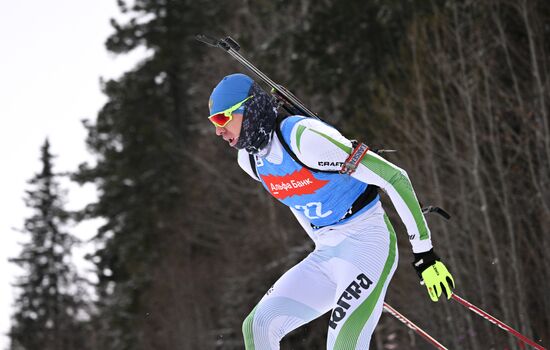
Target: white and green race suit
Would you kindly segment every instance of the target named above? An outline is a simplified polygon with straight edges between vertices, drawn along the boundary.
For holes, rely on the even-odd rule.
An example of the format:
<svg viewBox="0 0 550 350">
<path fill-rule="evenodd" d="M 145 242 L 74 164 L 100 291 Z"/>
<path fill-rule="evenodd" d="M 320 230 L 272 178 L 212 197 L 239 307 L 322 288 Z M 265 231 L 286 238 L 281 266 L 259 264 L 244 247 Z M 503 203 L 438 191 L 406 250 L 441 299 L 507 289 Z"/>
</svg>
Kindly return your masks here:
<svg viewBox="0 0 550 350">
<path fill-rule="evenodd" d="M 255 156 L 255 170 L 251 164 L 249 156 L 244 150 L 240 150 L 238 156 L 239 165 L 253 178 L 261 182 L 272 195 L 289 207 L 314 243 L 316 248 L 303 260 L 284 274 L 264 296 L 242 324 L 246 350 L 279 349 L 279 342 L 289 332 L 329 311 L 331 315 L 328 327 L 327 349 L 351 350 L 356 349 L 368 349 L 372 333 L 380 317 L 387 287 L 397 266 L 398 255 L 395 234 L 377 196 L 350 216 L 349 211 L 354 201 L 370 185 L 378 186 L 388 195 L 407 229 L 413 252 L 418 253 L 427 251 L 432 248 L 430 232 L 406 172 L 371 151 L 367 153 L 354 173 L 350 175 L 336 173 L 352 151 L 352 143 L 332 127 L 316 119 L 294 116 L 283 119 L 279 127 L 285 142 L 302 164 L 298 163 L 285 149 L 275 132 L 268 146 Z M 316 168 L 322 172 L 310 171 Z"/>
</svg>

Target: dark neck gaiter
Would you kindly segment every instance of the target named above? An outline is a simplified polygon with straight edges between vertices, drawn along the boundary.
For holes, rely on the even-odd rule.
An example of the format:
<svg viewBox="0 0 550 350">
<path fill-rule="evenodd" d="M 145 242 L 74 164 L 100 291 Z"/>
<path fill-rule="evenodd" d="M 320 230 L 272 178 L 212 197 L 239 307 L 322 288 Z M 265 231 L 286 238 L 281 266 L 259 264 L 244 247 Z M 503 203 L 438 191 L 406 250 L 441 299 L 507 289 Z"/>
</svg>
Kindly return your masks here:
<svg viewBox="0 0 550 350">
<path fill-rule="evenodd" d="M 238 142 L 235 147 L 239 149 L 244 149 L 251 154 L 256 154 L 269 143 L 275 124 L 277 113 L 277 104 L 275 98 L 266 92 L 255 82 L 254 82 L 250 89 L 249 95 L 255 96 L 244 103 L 244 112 L 242 125 Z"/>
</svg>

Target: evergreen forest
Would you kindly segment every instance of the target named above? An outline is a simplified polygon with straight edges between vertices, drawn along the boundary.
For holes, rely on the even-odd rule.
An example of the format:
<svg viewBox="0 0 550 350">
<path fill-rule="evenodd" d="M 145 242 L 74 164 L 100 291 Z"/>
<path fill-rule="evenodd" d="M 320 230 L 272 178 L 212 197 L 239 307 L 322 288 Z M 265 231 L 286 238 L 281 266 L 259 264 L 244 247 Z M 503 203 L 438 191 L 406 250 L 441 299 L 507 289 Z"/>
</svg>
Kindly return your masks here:
<svg viewBox="0 0 550 350">
<path fill-rule="evenodd" d="M 96 162 L 82 164 L 69 175 L 73 182 L 96 185 L 99 200 L 77 213 L 64 210 L 65 193 L 53 168 L 55 161 L 46 139 L 42 148 L 41 171 L 30 180 L 25 202 L 33 212 L 23 227 L 30 241 L 13 261 L 27 273 L 15 283 L 16 301 L 10 334 L 11 350 L 243 350 L 242 323 L 262 296 L 282 274 L 306 256 L 315 247 L 289 211 L 238 167 L 235 151 L 216 135 L 208 118 L 208 99 L 213 87 L 226 75 L 237 72 L 253 75 L 222 50 L 199 43 L 194 35 L 230 36 L 240 43 L 242 54 L 275 81 L 292 91 L 311 109 L 349 138 L 363 141 L 372 147 L 398 150 L 382 156 L 407 171 L 421 204 L 441 207 L 451 214 L 450 221 L 433 214 L 427 216 L 435 248 L 455 278 L 458 294 L 545 347 L 550 347 L 550 230 L 550 2 L 546 0 L 294 0 L 220 1 L 208 0 L 116 0 L 126 21 L 112 21 L 112 33 L 105 41 L 105 49 L 117 56 L 146 48 L 147 56 L 117 80 L 104 80 L 98 88 L 109 98 L 95 118 L 83 121 L 88 137 L 83 141 Z M 432 303 L 411 264 L 413 257 L 406 231 L 387 196 L 381 198 L 397 233 L 400 261 L 385 301 L 450 349 L 526 349 L 520 341 L 451 299 Z M 91 241 L 97 249 L 87 257 L 93 264 L 98 283 L 83 280 L 70 263 L 70 250 L 78 240 L 67 229 L 68 220 L 84 221 L 98 218 L 104 220 Z M 383 313 L 371 342 L 371 349 L 433 349 L 432 345 L 388 313 Z M 285 336 L 280 349 L 325 349 L 328 314 Z"/>
</svg>

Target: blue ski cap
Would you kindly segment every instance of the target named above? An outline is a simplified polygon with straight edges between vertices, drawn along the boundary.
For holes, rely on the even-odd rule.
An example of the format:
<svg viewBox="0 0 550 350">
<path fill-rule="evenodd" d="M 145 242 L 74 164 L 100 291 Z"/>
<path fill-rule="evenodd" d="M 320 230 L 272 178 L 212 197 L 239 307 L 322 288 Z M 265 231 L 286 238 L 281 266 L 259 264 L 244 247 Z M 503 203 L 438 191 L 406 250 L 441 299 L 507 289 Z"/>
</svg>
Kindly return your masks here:
<svg viewBox="0 0 550 350">
<path fill-rule="evenodd" d="M 242 101 L 248 97 L 250 89 L 254 82 L 251 78 L 244 74 L 236 73 L 224 77 L 213 90 L 210 96 L 209 105 L 210 115 L 221 112 Z M 233 112 L 235 113 L 244 113 L 244 104 L 240 108 Z"/>
</svg>

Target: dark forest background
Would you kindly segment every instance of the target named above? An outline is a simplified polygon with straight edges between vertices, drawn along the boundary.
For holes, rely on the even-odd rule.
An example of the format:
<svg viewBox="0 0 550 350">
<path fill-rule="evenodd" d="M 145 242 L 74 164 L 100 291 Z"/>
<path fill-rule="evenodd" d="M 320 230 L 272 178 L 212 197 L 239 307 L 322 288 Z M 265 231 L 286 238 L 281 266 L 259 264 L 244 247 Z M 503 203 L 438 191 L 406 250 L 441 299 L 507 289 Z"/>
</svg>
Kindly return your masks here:
<svg viewBox="0 0 550 350">
<path fill-rule="evenodd" d="M 117 0 L 128 21 L 113 24 L 113 33 L 106 41 L 106 49 L 121 56 L 139 47 L 147 47 L 149 56 L 117 80 L 102 81 L 101 89 L 109 98 L 95 119 L 83 122 L 89 134 L 85 141 L 96 162 L 82 165 L 70 177 L 79 184 L 92 183 L 98 187 L 99 200 L 78 213 L 64 211 L 64 193 L 54 168 L 48 140 L 42 148 L 42 170 L 30 181 L 26 204 L 34 210 L 23 228 L 30 238 L 19 257 L 12 259 L 27 271 L 15 284 L 17 297 L 10 336 L 12 350 L 50 349 L 57 350 L 242 349 L 241 322 L 277 277 L 310 252 L 313 246 L 289 212 L 237 167 L 236 152 L 216 137 L 207 118 L 207 101 L 212 88 L 224 75 L 243 70 L 228 54 L 195 41 L 195 34 L 230 35 L 241 44 L 241 52 L 273 79 L 289 88 L 312 109 L 351 138 L 360 139 L 372 146 L 398 149 L 385 157 L 407 170 L 422 203 L 442 206 L 453 215 L 449 222 L 429 216 L 435 246 L 455 277 L 457 293 L 543 345 L 550 346 L 550 270 L 547 265 L 550 249 L 550 57 L 550 3 L 546 0 L 387 0 L 311 1 Z M 432 303 L 410 264 L 412 256 L 405 231 L 389 202 L 385 203 L 398 231 L 401 264 L 388 291 L 387 302 L 451 349 L 521 349 L 520 345 L 503 331 L 454 302 Z M 99 282 L 92 286 L 78 276 L 70 263 L 70 251 L 76 240 L 66 229 L 68 220 L 105 219 L 92 242 L 98 248 L 88 258 L 94 263 Z M 392 317 L 384 313 L 373 338 L 372 349 L 431 349 L 430 345 Z M 297 330 L 283 340 L 282 349 L 323 349 L 328 321 L 325 317 Z"/>
</svg>

